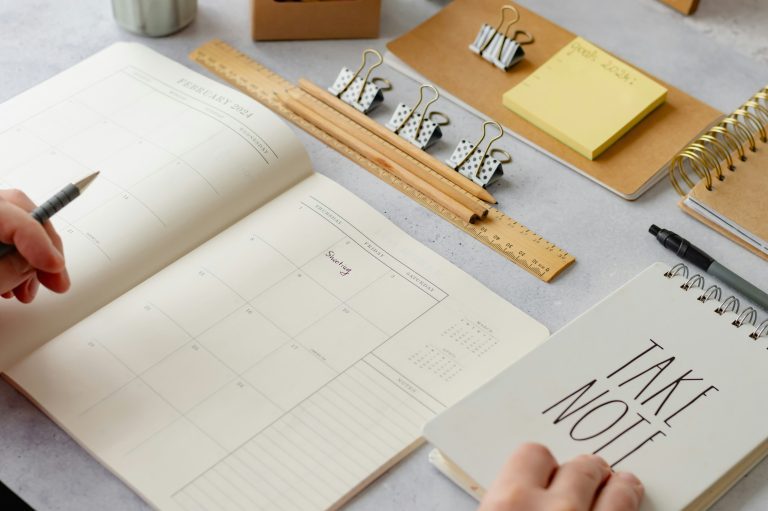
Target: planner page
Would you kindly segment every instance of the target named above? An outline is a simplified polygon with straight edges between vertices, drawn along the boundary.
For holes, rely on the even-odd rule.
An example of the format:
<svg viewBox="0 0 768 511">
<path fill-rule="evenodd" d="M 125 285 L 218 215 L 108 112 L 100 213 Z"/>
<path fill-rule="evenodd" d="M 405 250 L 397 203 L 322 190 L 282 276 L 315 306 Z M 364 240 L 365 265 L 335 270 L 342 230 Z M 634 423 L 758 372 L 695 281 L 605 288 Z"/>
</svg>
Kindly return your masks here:
<svg viewBox="0 0 768 511">
<path fill-rule="evenodd" d="M 765 424 L 764 390 L 768 385 L 766 338 L 752 339 L 758 322 L 743 303 L 741 312 L 726 303 L 723 314 L 716 312 L 725 298 L 698 300 L 709 286 L 695 277 L 665 276 L 670 267 L 656 263 L 555 334 L 548 341 L 426 426 L 425 437 L 481 487 L 487 488 L 511 452 L 523 442 L 533 441 L 548 445 L 558 460 L 564 461 L 584 452 L 602 455 L 614 470 L 634 472 L 646 487 L 642 511 L 705 509 L 765 455 L 768 445 Z"/>
<path fill-rule="evenodd" d="M 337 506 L 419 444 L 423 424 L 547 338 L 547 329 L 405 234 L 357 198 L 322 175 L 312 176 L 54 339 L 7 372 L 7 377 L 76 439 L 150 503 L 163 510 L 322 510 Z"/>
<path fill-rule="evenodd" d="M 0 371 L 54 336 L 311 173 L 309 158 L 288 127 L 260 104 L 138 44 L 119 42 L 0 106 L 0 188 L 19 188 L 40 204 L 64 186 L 97 170 L 101 173 L 84 194 L 57 214 L 52 221 L 63 240 L 72 286 L 70 293 L 60 296 L 43 291 L 33 305 L 4 303 L 0 310 Z"/>
</svg>

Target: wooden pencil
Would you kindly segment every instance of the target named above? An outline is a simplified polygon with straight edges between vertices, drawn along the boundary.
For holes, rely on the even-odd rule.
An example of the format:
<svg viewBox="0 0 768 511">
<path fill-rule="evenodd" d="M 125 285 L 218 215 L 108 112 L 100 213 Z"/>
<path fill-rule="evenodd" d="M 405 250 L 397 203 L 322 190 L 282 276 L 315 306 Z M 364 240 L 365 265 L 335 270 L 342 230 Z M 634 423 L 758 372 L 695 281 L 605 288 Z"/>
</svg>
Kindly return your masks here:
<svg viewBox="0 0 768 511">
<path fill-rule="evenodd" d="M 278 94 L 279 99 L 283 102 L 285 106 L 304 119 L 321 129 L 388 172 L 426 196 L 466 222 L 473 223 L 478 220 L 479 216 L 462 204 L 445 194 L 429 183 L 409 172 L 376 149 L 368 145 L 353 134 L 339 126 L 331 119 L 319 114 L 294 97 L 284 94 Z"/>
<path fill-rule="evenodd" d="M 305 79 L 299 79 L 298 84 L 301 89 L 354 121 L 444 177 L 476 197 L 491 204 L 497 204 L 496 200 L 487 190 L 468 179 L 425 151 L 420 149 L 359 111 L 341 101 L 324 89 Z"/>
<path fill-rule="evenodd" d="M 486 203 L 437 174 L 435 174 L 402 152 L 363 127 L 359 129 L 369 135 L 363 141 L 366 145 L 373 148 L 397 165 L 419 178 L 466 207 L 482 219 L 488 215 L 489 207 Z M 316 114 L 328 118 L 327 112 L 330 111 L 337 115 L 341 114 L 329 108 L 312 97 L 306 94 L 291 96 Z M 341 125 L 335 123 L 339 129 L 343 129 L 349 134 L 361 139 L 360 135 Z M 353 123 L 355 122 L 347 117 L 346 121 Z"/>
</svg>

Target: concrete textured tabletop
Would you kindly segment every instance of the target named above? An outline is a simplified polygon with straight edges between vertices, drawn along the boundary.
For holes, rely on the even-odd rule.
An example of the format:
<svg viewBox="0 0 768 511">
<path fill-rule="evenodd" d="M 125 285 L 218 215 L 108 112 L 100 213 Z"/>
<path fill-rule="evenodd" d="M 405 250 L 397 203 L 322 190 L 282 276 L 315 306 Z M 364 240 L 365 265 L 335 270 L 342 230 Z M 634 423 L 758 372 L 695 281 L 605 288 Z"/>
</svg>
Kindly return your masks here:
<svg viewBox="0 0 768 511">
<path fill-rule="evenodd" d="M 522 310 L 555 331 L 655 261 L 678 262 L 646 233 L 653 222 L 681 233 L 764 289 L 768 287 L 768 264 L 683 214 L 676 206 L 677 195 L 665 179 L 635 202 L 625 201 L 533 149 L 508 136 L 500 144 L 515 157 L 503 182 L 492 189 L 504 212 L 575 255 L 578 262 L 551 284 L 544 284 L 304 133 L 298 132 L 318 171 L 333 178 L 369 203 L 405 231 L 471 275 Z M 116 41 L 136 40 L 203 73 L 186 55 L 210 38 L 221 38 L 292 80 L 304 75 L 321 84 L 331 82 L 340 67 L 357 65 L 361 51 L 369 46 L 383 50 L 386 41 L 410 29 L 446 4 L 440 0 L 383 0 L 382 31 L 380 40 L 253 43 L 249 36 L 249 6 L 246 0 L 201 0 L 195 23 L 177 35 L 159 39 L 138 38 L 119 29 L 113 20 L 109 1 L 0 0 L 0 101 L 5 101 Z M 731 111 L 768 81 L 768 3 L 764 0 L 703 0 L 696 16 L 687 19 L 654 0 L 520 0 L 521 4 L 721 110 Z M 30 403 L 5 383 L 0 381 L 0 479 L 38 510 L 147 509 L 141 500 Z M 428 447 L 422 447 L 367 488 L 346 507 L 351 510 L 471 510 L 477 504 L 436 472 L 427 461 Z M 768 509 L 768 462 L 763 462 L 741 481 L 713 509 Z M 416 83 L 390 69 L 380 70 L 396 85 L 376 120 L 386 119 L 393 105 L 412 96 Z M 474 136 L 482 122 L 454 105 L 444 103 L 442 109 L 452 117 L 452 130 Z M 440 157 L 450 151 L 449 142 L 441 142 L 435 150 Z"/>
</svg>

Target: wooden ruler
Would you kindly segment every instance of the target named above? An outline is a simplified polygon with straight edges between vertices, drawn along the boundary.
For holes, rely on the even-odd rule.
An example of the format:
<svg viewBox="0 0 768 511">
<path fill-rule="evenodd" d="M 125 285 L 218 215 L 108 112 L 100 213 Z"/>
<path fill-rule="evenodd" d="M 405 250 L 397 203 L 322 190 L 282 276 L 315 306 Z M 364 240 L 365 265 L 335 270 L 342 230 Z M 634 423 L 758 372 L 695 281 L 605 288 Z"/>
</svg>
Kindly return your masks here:
<svg viewBox="0 0 768 511">
<path fill-rule="evenodd" d="M 491 208 L 487 218 L 474 224 L 464 222 L 444 208 L 306 120 L 287 109 L 277 97 L 277 92 L 290 92 L 294 94 L 306 94 L 286 79 L 220 40 L 213 40 L 193 51 L 189 57 L 221 78 L 303 129 L 411 198 L 442 217 L 508 259 L 547 283 L 576 260 L 574 257 L 512 219 L 496 208 Z M 329 108 L 329 115 L 339 115 L 339 122 L 348 122 L 345 116 Z M 370 133 L 360 125 L 361 137 Z"/>
</svg>

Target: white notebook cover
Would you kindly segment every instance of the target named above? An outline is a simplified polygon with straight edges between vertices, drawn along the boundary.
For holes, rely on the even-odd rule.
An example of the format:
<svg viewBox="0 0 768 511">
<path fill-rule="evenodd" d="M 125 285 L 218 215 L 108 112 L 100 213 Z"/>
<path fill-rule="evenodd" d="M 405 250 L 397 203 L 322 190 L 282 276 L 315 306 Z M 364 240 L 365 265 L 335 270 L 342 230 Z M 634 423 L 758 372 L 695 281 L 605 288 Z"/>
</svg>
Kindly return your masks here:
<svg viewBox="0 0 768 511">
<path fill-rule="evenodd" d="M 548 341 L 474 393 L 427 424 L 424 436 L 473 479 L 486 489 L 510 453 L 522 442 L 535 440 L 550 447 L 558 460 L 564 461 L 582 453 L 598 452 L 618 470 L 635 472 L 647 488 L 642 510 L 699 509 L 707 507 L 762 457 L 762 444 L 766 438 L 763 391 L 768 383 L 766 337 L 756 341 L 748 337 L 756 328 L 750 324 L 734 327 L 735 313 L 715 314 L 719 301 L 698 302 L 702 289 L 683 290 L 684 277 L 665 278 L 666 265 L 656 263 L 555 334 Z"/>
</svg>

